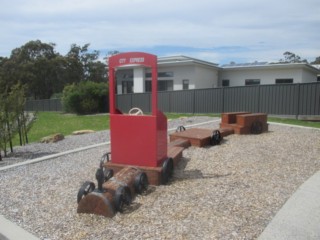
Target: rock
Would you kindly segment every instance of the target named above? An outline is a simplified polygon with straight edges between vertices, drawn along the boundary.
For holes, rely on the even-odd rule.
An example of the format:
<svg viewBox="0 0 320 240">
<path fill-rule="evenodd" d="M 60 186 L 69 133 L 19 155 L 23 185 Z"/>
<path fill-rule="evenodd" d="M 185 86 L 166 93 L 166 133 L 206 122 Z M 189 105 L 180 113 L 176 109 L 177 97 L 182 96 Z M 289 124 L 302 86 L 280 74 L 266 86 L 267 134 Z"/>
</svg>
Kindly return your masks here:
<svg viewBox="0 0 320 240">
<path fill-rule="evenodd" d="M 40 142 L 43 143 L 54 143 L 60 141 L 64 139 L 64 135 L 60 133 L 57 133 L 49 136 L 45 136 L 47 137 L 42 138 Z"/>
<path fill-rule="evenodd" d="M 74 135 L 79 135 L 84 134 L 93 133 L 96 131 L 90 130 L 78 130 L 80 131 L 75 131 L 71 134 Z"/>
</svg>

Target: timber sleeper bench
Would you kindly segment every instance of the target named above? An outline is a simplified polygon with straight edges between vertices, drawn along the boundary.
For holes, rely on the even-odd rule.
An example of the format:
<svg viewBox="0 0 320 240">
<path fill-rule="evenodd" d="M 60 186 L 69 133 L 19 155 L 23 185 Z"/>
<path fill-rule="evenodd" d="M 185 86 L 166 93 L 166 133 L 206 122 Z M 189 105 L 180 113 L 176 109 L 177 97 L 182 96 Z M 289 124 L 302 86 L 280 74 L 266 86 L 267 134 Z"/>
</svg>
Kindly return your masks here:
<svg viewBox="0 0 320 240">
<path fill-rule="evenodd" d="M 256 113 L 240 112 L 236 112 L 234 113 L 223 113 L 222 116 L 222 123 L 221 121 L 220 127 L 228 127 L 234 129 L 234 133 L 237 134 L 260 134 L 260 133 L 268 131 L 267 117 L 267 113 Z"/>
</svg>

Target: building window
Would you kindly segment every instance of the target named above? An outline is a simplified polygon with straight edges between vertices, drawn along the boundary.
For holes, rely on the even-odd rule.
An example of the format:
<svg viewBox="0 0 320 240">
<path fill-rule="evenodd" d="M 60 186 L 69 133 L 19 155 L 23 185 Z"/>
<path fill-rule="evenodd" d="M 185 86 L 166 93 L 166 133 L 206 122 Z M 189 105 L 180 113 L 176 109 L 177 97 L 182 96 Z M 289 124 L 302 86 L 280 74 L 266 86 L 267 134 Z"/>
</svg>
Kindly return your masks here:
<svg viewBox="0 0 320 240">
<path fill-rule="evenodd" d="M 183 90 L 188 90 L 189 88 L 189 80 L 188 79 L 184 79 L 183 81 L 182 79 L 182 86 Z"/>
<path fill-rule="evenodd" d="M 260 79 L 247 79 L 246 78 L 245 83 L 246 86 L 253 85 L 260 85 Z"/>
<path fill-rule="evenodd" d="M 169 91 L 173 90 L 173 80 L 162 80 L 158 81 L 158 91 Z M 152 81 L 147 80 L 145 83 L 145 91 L 147 92 L 151 92 L 152 88 Z"/>
<path fill-rule="evenodd" d="M 293 83 L 293 79 L 276 79 L 275 82 L 277 84 L 288 84 Z"/>
<path fill-rule="evenodd" d="M 125 94 L 129 93 L 133 93 L 133 81 L 122 81 L 122 93 Z"/>
<path fill-rule="evenodd" d="M 124 73 L 122 77 L 124 79 L 133 79 L 133 72 L 132 74 Z"/>
<path fill-rule="evenodd" d="M 320 82 L 320 76 L 317 76 L 317 81 Z"/>
<path fill-rule="evenodd" d="M 158 75 L 158 77 L 174 77 L 174 76 L 173 72 L 159 72 Z"/>
<path fill-rule="evenodd" d="M 164 81 L 158 81 L 158 91 L 169 91 L 173 90 L 173 80 L 168 80 Z"/>
<path fill-rule="evenodd" d="M 158 77 L 174 77 L 174 73 L 172 72 L 158 72 Z M 151 72 L 147 72 L 146 74 L 145 72 L 145 76 L 146 78 L 150 78 L 152 77 L 152 73 Z"/>
<path fill-rule="evenodd" d="M 230 86 L 230 82 L 229 79 L 225 79 L 223 80 L 222 81 L 222 87 L 229 87 Z"/>
</svg>

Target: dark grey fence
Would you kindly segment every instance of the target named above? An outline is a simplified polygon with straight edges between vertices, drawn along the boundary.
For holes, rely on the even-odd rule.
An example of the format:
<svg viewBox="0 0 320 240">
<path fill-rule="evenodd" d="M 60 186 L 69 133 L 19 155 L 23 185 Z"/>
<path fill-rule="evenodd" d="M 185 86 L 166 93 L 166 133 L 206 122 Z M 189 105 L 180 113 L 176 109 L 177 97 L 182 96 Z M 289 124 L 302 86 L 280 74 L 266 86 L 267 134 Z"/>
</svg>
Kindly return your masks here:
<svg viewBox="0 0 320 240">
<path fill-rule="evenodd" d="M 25 110 L 28 111 L 62 111 L 63 109 L 61 101 L 61 99 L 46 99 L 44 100 L 28 100 L 26 101 Z"/>
<path fill-rule="evenodd" d="M 263 112 L 276 115 L 320 115 L 320 83 L 316 82 L 315 83 L 297 84 L 265 85 L 238 87 L 203 89 L 177 91 L 159 92 L 158 99 L 158 106 L 163 112 L 184 113 L 216 113 L 238 111 Z M 122 112 L 127 112 L 133 107 L 139 107 L 145 112 L 151 112 L 151 93 L 142 93 L 140 94 L 133 94 L 117 95 L 117 106 Z"/>
<path fill-rule="evenodd" d="M 182 113 L 216 113 L 238 111 L 263 112 L 276 115 L 320 115 L 320 82 L 314 82 L 316 83 L 296 84 L 265 85 L 238 87 L 217 88 L 175 91 L 158 92 L 158 106 L 163 112 Z M 127 112 L 133 107 L 139 107 L 145 112 L 151 112 L 151 93 L 139 93 L 137 94 L 128 94 L 116 95 L 117 106 L 122 112 Z M 62 105 L 60 99 L 51 99 L 49 100 L 37 100 L 27 101 L 26 106 L 26 110 L 31 111 L 62 111 Z"/>
</svg>

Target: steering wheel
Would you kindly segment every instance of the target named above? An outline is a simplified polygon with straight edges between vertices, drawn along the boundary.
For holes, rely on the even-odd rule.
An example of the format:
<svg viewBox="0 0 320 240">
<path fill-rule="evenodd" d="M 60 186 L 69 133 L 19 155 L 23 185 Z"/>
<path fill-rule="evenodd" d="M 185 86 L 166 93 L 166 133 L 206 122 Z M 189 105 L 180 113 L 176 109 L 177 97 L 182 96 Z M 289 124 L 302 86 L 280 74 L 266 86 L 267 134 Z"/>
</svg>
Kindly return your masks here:
<svg viewBox="0 0 320 240">
<path fill-rule="evenodd" d="M 134 108 L 130 109 L 130 110 L 128 114 L 131 115 L 143 115 L 143 111 L 139 108 Z"/>
</svg>

